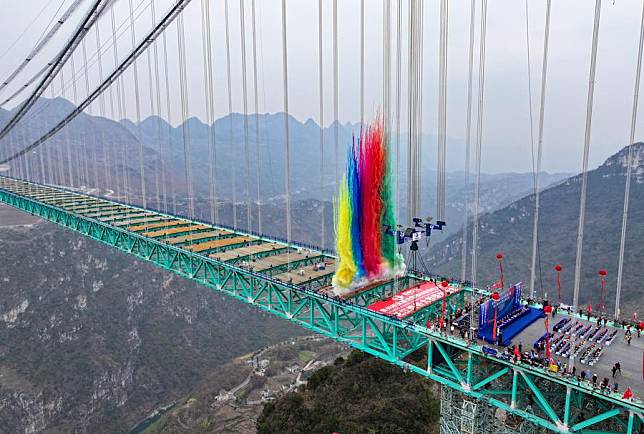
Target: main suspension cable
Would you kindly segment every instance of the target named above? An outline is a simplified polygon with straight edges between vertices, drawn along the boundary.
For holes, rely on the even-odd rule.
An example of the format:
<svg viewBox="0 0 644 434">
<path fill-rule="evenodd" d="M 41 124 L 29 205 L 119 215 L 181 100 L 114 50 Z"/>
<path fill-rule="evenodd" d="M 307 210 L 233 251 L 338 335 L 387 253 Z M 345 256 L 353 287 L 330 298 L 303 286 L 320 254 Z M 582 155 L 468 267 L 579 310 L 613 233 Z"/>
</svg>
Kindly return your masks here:
<svg viewBox="0 0 644 434">
<path fill-rule="evenodd" d="M 112 0 L 95 0 L 86 14 L 77 27 L 70 39 L 56 57 L 51 66 L 42 79 L 31 94 L 20 106 L 13 114 L 9 121 L 5 123 L 0 132 L 0 140 L 5 137 L 8 133 L 27 113 L 61 70 L 80 42 L 87 33 L 92 25 L 96 22 L 104 9 Z"/>
<path fill-rule="evenodd" d="M 175 3 L 156 26 L 143 38 L 136 48 L 122 61 L 118 63 L 117 49 L 115 41 L 114 24 L 112 19 L 112 29 L 114 44 L 113 44 L 116 69 L 109 76 L 104 79 L 98 87 L 69 114 L 52 129 L 30 145 L 2 160 L 0 164 L 4 164 L 32 150 L 54 135 L 76 116 L 80 113 L 114 82 L 119 80 L 122 74 L 147 48 L 159 35 L 163 35 L 165 30 L 174 20 L 191 0 L 176 0 Z M 117 99 L 120 105 L 122 105 L 120 95 L 124 93 L 124 89 L 121 81 L 120 86 L 117 85 Z M 119 118 L 121 118 L 122 107 L 119 107 Z"/>
<path fill-rule="evenodd" d="M 0 84 L 0 93 L 26 68 L 50 41 L 71 15 L 75 12 L 78 7 L 84 0 L 75 0 L 59 18 L 45 36 L 40 38 L 39 40 L 27 56 Z M 24 90 L 25 86 L 21 86 L 21 90 Z M 51 67 L 51 62 L 47 65 Z M 64 4 L 64 0 L 61 6 Z M 0 107 L 4 105 L 3 103 Z"/>
</svg>

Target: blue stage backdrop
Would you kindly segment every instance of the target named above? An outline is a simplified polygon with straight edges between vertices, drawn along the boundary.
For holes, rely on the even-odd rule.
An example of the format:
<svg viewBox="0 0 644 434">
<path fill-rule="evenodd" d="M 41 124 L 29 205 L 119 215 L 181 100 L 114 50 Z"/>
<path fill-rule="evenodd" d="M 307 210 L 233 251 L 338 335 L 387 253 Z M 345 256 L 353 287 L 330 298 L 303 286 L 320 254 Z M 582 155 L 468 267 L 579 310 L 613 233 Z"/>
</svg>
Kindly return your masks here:
<svg viewBox="0 0 644 434">
<path fill-rule="evenodd" d="M 521 306 L 521 296 L 524 283 L 520 282 L 501 292 L 500 293 L 500 298 L 497 304 L 498 308 L 497 313 L 497 322 L 517 308 Z M 478 331 L 480 335 L 491 335 L 494 321 L 494 301 L 490 299 L 480 305 L 479 323 L 479 327 Z"/>
</svg>

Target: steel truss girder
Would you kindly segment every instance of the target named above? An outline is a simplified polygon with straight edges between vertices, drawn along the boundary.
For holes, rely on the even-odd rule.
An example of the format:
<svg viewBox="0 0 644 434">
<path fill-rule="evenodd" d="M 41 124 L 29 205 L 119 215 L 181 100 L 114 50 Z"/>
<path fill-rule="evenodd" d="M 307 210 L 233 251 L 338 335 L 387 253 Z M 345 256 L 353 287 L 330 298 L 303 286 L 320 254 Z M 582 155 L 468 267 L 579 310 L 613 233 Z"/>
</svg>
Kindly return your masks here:
<svg viewBox="0 0 644 434">
<path fill-rule="evenodd" d="M 580 385 L 570 384 L 528 366 L 517 365 L 484 355 L 479 345 L 464 342 L 420 325 L 386 316 L 349 302 L 334 299 L 313 291 L 264 276 L 121 229 L 93 219 L 77 215 L 52 205 L 39 202 L 28 197 L 0 189 L 0 201 L 73 230 L 179 275 L 224 293 L 229 296 L 293 322 L 304 328 L 346 344 L 421 375 L 464 394 L 527 420 L 541 427 L 558 432 L 584 432 L 587 427 L 625 415 L 628 419 L 625 433 L 632 434 L 641 426 L 642 404 L 638 402 L 622 401 L 606 396 L 591 395 Z M 555 410 L 545 417 L 518 407 L 516 403 L 520 377 L 529 389 L 544 400 L 540 382 L 567 387 L 572 391 L 566 399 L 566 415 L 559 416 Z M 607 408 L 605 412 L 577 422 L 570 427 L 566 424 L 570 408 L 583 399 L 603 401 Z M 489 375 L 497 377 L 482 386 L 480 382 L 472 385 L 472 370 L 482 363 L 495 367 L 495 371 Z M 427 348 L 427 366 L 420 367 L 405 360 L 405 356 L 422 348 Z M 513 373 L 511 399 L 508 403 L 508 388 L 495 389 L 487 387 L 506 377 L 509 372 Z M 433 362 L 433 347 L 437 349 L 443 361 L 438 363 Z"/>
</svg>

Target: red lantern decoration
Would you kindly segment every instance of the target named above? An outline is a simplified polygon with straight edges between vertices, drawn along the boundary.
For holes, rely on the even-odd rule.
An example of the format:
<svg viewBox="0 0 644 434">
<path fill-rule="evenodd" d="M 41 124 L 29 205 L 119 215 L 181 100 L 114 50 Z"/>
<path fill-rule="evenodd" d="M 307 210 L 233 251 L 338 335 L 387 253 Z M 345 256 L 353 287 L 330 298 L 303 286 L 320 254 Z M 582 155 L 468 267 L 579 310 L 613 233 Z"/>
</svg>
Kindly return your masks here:
<svg viewBox="0 0 644 434">
<path fill-rule="evenodd" d="M 558 264 L 554 267 L 557 274 L 557 288 L 558 302 L 561 303 L 561 281 L 560 277 L 562 269 L 563 269 L 561 265 Z"/>
<path fill-rule="evenodd" d="M 500 278 L 501 289 L 504 289 L 504 278 L 503 261 L 502 263 L 503 258 L 503 254 L 500 252 L 498 253 L 497 253 L 496 257 L 499 262 Z"/>
<path fill-rule="evenodd" d="M 447 289 L 449 285 L 449 281 L 443 281 L 442 280 L 441 285 L 443 292 L 442 309 L 441 311 L 440 326 L 441 330 L 445 325 L 445 321 L 446 301 Z"/>
<path fill-rule="evenodd" d="M 603 303 L 605 295 L 606 278 L 607 274 L 607 270 L 601 268 L 599 272 L 601 284 L 601 291 L 600 302 L 598 307 L 603 310 L 604 308 L 604 303 Z"/>
</svg>

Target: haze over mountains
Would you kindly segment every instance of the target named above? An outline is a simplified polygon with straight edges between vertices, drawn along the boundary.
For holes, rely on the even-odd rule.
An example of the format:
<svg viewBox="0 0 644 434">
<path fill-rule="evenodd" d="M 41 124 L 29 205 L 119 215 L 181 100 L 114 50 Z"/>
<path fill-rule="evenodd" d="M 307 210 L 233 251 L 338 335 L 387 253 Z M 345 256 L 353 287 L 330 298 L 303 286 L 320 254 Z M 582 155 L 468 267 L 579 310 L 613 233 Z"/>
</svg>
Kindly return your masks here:
<svg viewBox="0 0 644 434">
<path fill-rule="evenodd" d="M 217 120 L 211 128 L 196 118 L 189 118 L 184 124 L 173 127 L 159 117 L 150 117 L 143 120 L 138 127 L 129 120 L 116 121 L 82 113 L 53 138 L 30 154 L 32 171 L 39 172 L 41 156 L 46 181 L 71 186 L 80 187 L 79 177 L 86 188 L 93 188 L 105 194 L 108 189 L 115 190 L 110 196 L 141 204 L 140 158 L 139 137 L 143 144 L 142 152 L 147 206 L 165 210 L 164 197 L 169 209 L 187 214 L 186 154 L 189 162 L 198 218 L 211 220 L 209 199 L 214 192 L 221 214 L 219 223 L 234 226 L 231 202 L 237 203 L 238 227 L 246 228 L 246 203 L 251 196 L 251 230 L 258 230 L 258 203 L 262 203 L 262 213 L 283 219 L 265 224 L 279 231 L 268 235 L 283 236 L 284 218 L 278 211 L 284 208 L 285 175 L 284 138 L 284 117 L 282 113 L 273 114 L 249 115 L 245 126 L 243 115 L 235 113 Z M 332 245 L 332 201 L 336 191 L 336 165 L 339 177 L 343 174 L 346 149 L 352 142 L 354 133 L 359 134 L 358 125 L 338 125 L 337 165 L 334 126 L 323 129 L 324 146 L 323 165 L 321 161 L 319 126 L 310 119 L 303 123 L 290 116 L 291 169 L 290 186 L 294 213 L 305 213 L 297 218 L 309 234 L 296 240 L 320 244 L 319 229 L 311 236 L 310 225 L 320 225 L 322 204 L 327 211 L 326 246 Z M 481 174 L 481 202 L 483 211 L 491 211 L 507 204 L 533 191 L 533 177 L 531 173 L 504 173 L 500 174 Z M 8 139 L 10 149 L 18 149 L 39 137 L 74 108 L 72 103 L 61 98 L 49 99 L 41 98 L 23 128 L 14 132 Z M 447 233 L 455 231 L 462 225 L 466 195 L 463 172 L 447 172 Z M 435 160 L 430 149 L 435 146 L 435 137 L 425 136 L 427 155 L 423 156 L 422 195 L 422 218 L 431 215 L 435 206 L 436 188 Z M 406 216 L 406 147 L 403 137 L 400 144 L 400 161 L 398 173 L 399 215 Z M 546 186 L 565 178 L 567 174 L 541 173 L 541 185 Z M 0 123 L 9 118 L 10 112 L 0 110 Z M 396 155 L 397 140 L 392 138 L 392 156 Z M 211 149 L 215 172 L 210 172 Z M 246 137 L 248 137 L 249 160 L 246 159 Z M 325 170 L 320 189 L 320 167 Z M 32 178 L 39 179 L 41 173 L 31 173 Z M 16 161 L 13 168 L 19 168 L 21 162 Z M 308 211 L 319 215 L 307 217 Z M 70 173 L 68 160 L 73 161 Z"/>
<path fill-rule="evenodd" d="M 598 304 L 600 295 L 599 268 L 607 269 L 607 297 L 605 304 L 612 315 L 614 306 L 626 171 L 628 158 L 628 146 L 609 158 L 599 168 L 589 171 L 582 264 L 580 305 L 585 306 L 589 303 Z M 551 299 L 556 298 L 554 264 L 563 265 L 562 282 L 562 297 L 565 302 L 572 302 L 579 208 L 581 175 L 576 175 L 542 192 L 539 225 L 539 237 L 541 272 L 535 286 L 540 297 L 544 295 L 543 288 Z M 478 282 L 489 284 L 498 279 L 496 252 L 505 252 L 506 281 L 529 281 L 534 207 L 534 197 L 530 195 L 482 217 L 480 223 Z M 644 142 L 633 143 L 633 167 L 624 266 L 623 287 L 621 301 L 622 311 L 627 317 L 644 307 L 642 282 L 644 273 L 641 265 L 644 261 L 644 197 Z M 460 275 L 462 231 L 434 245 L 427 254 L 429 265 L 441 274 Z"/>
<path fill-rule="evenodd" d="M 268 344 L 302 333 L 301 329 L 146 263 L 137 260 L 109 247 L 48 222 L 35 222 L 26 214 L 0 204 L 0 363 L 0 433 L 67 433 L 72 432 L 105 433 L 126 432 L 157 408 L 173 402 L 197 385 L 211 372 L 229 360 Z M 21 218 L 28 226 L 18 225 Z"/>
<path fill-rule="evenodd" d="M 297 332 L 290 325 L 266 317 L 136 261 L 50 224 L 40 223 L 28 229 L 0 229 L 0 257 L 7 266 L 0 288 L 0 398 L 8 403 L 0 413 L 0 422 L 14 430 L 62 432 L 79 428 L 97 431 L 122 419 L 125 430 L 152 409 L 181 397 L 222 361 Z M 161 182 L 161 160 L 166 167 L 166 193 L 179 213 L 187 214 L 182 128 L 171 128 L 158 118 L 145 119 L 138 129 L 128 121 L 116 122 L 83 114 L 31 157 L 31 169 L 39 171 L 38 161 L 42 155 L 48 180 L 64 184 L 69 179 L 67 159 L 71 156 L 74 180 L 87 168 L 85 188 L 106 195 L 110 186 L 122 200 L 141 201 L 137 136 L 143 137 L 145 178 L 149 206 L 164 208 L 156 198 L 156 185 Z M 507 282 L 529 279 L 533 209 L 532 174 L 507 174 L 483 175 L 481 200 L 485 212 L 481 220 L 478 282 L 485 284 L 497 279 L 496 252 L 506 253 Z M 607 306 L 613 305 L 627 151 L 626 147 L 589 174 L 581 302 L 597 301 L 599 291 L 598 268 L 609 269 Z M 314 123 L 291 120 L 293 159 L 293 239 L 320 245 L 320 220 L 324 208 L 326 247 L 332 246 L 332 156 L 325 154 L 327 188 L 319 193 L 319 129 Z M 564 302 L 571 298 L 576 236 L 580 176 L 542 175 L 542 185 L 552 184 L 542 194 L 540 237 L 542 286 L 553 297 L 554 263 L 563 264 Z M 242 116 L 235 114 L 217 121 L 217 183 L 221 223 L 232 224 L 232 172 L 235 167 L 238 221 L 242 229 L 246 223 L 244 200 L 245 185 L 257 186 L 256 170 L 246 177 Z M 264 233 L 284 237 L 283 166 L 283 115 L 261 115 L 260 133 L 267 135 L 260 148 L 260 193 Z M 644 143 L 634 144 L 635 161 L 622 302 L 627 314 L 641 306 L 642 261 L 644 257 Z M 462 210 L 465 202 L 461 173 L 449 173 L 447 197 L 449 233 L 435 235 L 426 256 L 432 271 L 460 276 Z M 198 217 L 209 219 L 208 127 L 193 118 L 187 121 Z M 71 104 L 60 99 L 38 103 L 49 106 L 9 141 L 14 150 L 57 121 L 50 107 L 69 110 Z M 424 202 L 431 205 L 435 187 L 431 172 L 425 169 Z M 257 225 L 257 204 L 253 202 L 251 228 Z M 170 142 L 158 139 L 158 129 L 170 133 Z M 341 135 L 350 144 L 351 132 L 342 126 Z M 323 132 L 332 144 L 333 132 L 327 129 Z M 233 140 L 225 131 L 233 124 Z M 78 160 L 78 155 L 90 155 L 88 161 Z M 255 135 L 249 118 L 249 138 Z M 0 112 L 0 123 L 9 113 Z"/>
</svg>

